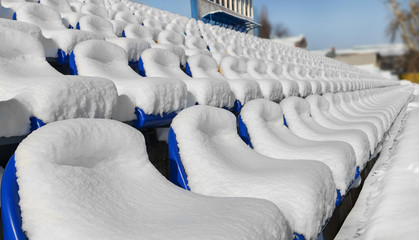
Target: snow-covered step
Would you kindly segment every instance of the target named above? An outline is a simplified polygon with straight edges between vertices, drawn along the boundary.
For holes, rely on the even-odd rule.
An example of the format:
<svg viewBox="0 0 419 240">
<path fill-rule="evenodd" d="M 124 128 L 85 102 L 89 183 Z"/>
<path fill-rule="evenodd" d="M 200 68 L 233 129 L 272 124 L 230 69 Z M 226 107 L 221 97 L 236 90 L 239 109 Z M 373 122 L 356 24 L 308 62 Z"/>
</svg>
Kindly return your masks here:
<svg viewBox="0 0 419 240">
<path fill-rule="evenodd" d="M 417 226 L 419 223 L 418 202 L 419 182 L 417 161 L 419 157 L 417 149 L 417 142 L 419 134 L 419 110 L 416 100 L 411 106 L 411 111 L 407 113 L 405 121 L 401 123 L 397 123 L 398 127 L 390 132 L 390 138 L 385 143 L 379 159 L 366 180 L 358 200 L 345 222 L 337 236 L 336 239 L 399 239 L 410 238 L 414 239 L 419 233 Z M 400 124 L 402 124 L 400 133 L 398 133 Z"/>
</svg>

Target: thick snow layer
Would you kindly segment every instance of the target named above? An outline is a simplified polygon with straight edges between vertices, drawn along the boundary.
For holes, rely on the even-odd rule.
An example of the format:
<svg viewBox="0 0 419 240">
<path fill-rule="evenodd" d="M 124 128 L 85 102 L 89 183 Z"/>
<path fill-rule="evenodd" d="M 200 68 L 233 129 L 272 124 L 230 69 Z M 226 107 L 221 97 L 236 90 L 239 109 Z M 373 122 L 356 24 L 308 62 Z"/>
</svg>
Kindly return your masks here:
<svg viewBox="0 0 419 240">
<path fill-rule="evenodd" d="M 105 18 L 99 16 L 93 15 L 88 15 L 81 17 L 79 21 L 79 26 L 81 30 L 97 33 L 103 35 L 104 38 L 115 38 L 117 37 L 114 32 L 114 28 L 111 22 Z"/>
<path fill-rule="evenodd" d="M 81 8 L 80 10 L 82 14 L 83 13 L 89 15 L 93 15 L 105 18 L 109 18 L 108 13 L 104 7 L 99 5 L 89 3 L 85 3 Z"/>
<path fill-rule="evenodd" d="M 30 127 L 30 113 L 25 105 L 20 102 L 16 99 L 7 99 L 7 100 L 2 97 L 0 101 L 0 126 L 2 126 L 0 129 L 0 137 L 5 137 L 20 136 L 29 133 Z"/>
<path fill-rule="evenodd" d="M 282 72 L 283 70 L 281 66 L 273 62 L 269 62 L 267 65 L 266 74 L 270 76 L 270 77 L 279 81 L 280 81 L 283 89 L 283 93 L 285 97 L 294 96 L 298 96 L 299 92 L 299 86 L 297 82 L 290 80 L 289 80 L 284 77 L 283 78 Z"/>
<path fill-rule="evenodd" d="M 151 31 L 147 28 L 141 25 L 137 24 L 128 24 L 124 29 L 125 36 L 128 38 L 141 39 L 142 39 L 150 43 L 150 45 L 152 45 L 156 44 L 153 39 L 153 36 Z"/>
<path fill-rule="evenodd" d="M 124 49 L 127 53 L 129 61 L 138 61 L 142 53 L 145 49 L 150 48 L 149 42 L 140 39 L 124 38 L 120 38 L 115 35 L 113 26 L 111 22 L 104 18 L 98 16 L 90 15 L 89 16 L 85 16 L 80 19 L 79 25 L 81 30 L 92 32 L 99 34 L 102 34 L 106 41 L 111 42 L 115 44 Z"/>
<path fill-rule="evenodd" d="M 306 99 L 310 105 L 310 113 L 314 120 L 321 125 L 328 128 L 337 130 L 342 129 L 352 130 L 357 129 L 362 130 L 368 137 L 370 145 L 370 150 L 373 154 L 376 146 L 377 147 L 378 142 L 377 135 L 377 129 L 373 126 L 366 123 L 358 122 L 349 122 L 335 118 L 335 117 L 329 113 L 330 105 L 328 101 L 322 97 L 317 95 L 309 95 Z"/>
<path fill-rule="evenodd" d="M 282 87 L 280 82 L 272 79 L 257 79 L 248 75 L 247 70 L 247 66 L 246 62 L 241 59 L 237 57 L 230 56 L 226 56 L 221 62 L 220 67 L 221 72 L 226 78 L 235 80 L 250 79 L 256 81 L 259 85 L 262 95 L 266 99 L 278 102 L 282 97 Z"/>
<path fill-rule="evenodd" d="M 282 64 L 284 68 L 283 72 L 283 76 L 287 79 L 294 81 L 298 84 L 300 97 L 305 97 L 311 94 L 312 94 L 312 86 L 309 81 L 305 80 L 300 80 L 295 76 L 294 67 L 292 64 Z"/>
<path fill-rule="evenodd" d="M 129 67 L 127 55 L 123 49 L 111 43 L 98 40 L 91 40 L 78 44 L 74 50 L 75 59 L 79 75 L 102 77 L 112 80 L 118 89 L 118 103 L 113 112 L 113 118 L 122 121 L 129 121 L 135 118 L 134 111 L 135 107 L 139 107 L 147 114 L 159 114 L 175 112 L 180 110 L 186 107 L 187 93 L 186 85 L 181 81 L 172 77 L 165 78 L 161 77 L 141 77 Z"/>
<path fill-rule="evenodd" d="M 58 46 L 57 45 L 53 39 L 45 38 L 42 34 L 42 33 L 41 29 L 37 26 L 36 25 L 24 22 L 5 19 L 0 18 L 0 27 L 12 28 L 13 29 L 21 31 L 30 35 L 34 37 L 39 40 L 42 44 L 43 45 L 46 57 L 56 57 L 57 53 Z M 28 44 L 27 42 L 26 45 Z"/>
<path fill-rule="evenodd" d="M 303 138 L 316 141 L 341 141 L 349 143 L 354 149 L 356 157 L 356 164 L 362 170 L 369 159 L 369 152 L 370 148 L 368 138 L 366 134 L 359 130 L 337 130 L 324 127 L 317 123 L 310 115 L 310 105 L 306 100 L 296 97 L 289 97 L 280 102 L 281 104 L 286 121 L 290 130 L 297 135 Z"/>
<path fill-rule="evenodd" d="M 330 169 L 324 164 L 316 161 L 295 160 L 287 161 L 266 157 L 254 151 L 243 142 L 237 134 L 236 119 L 230 111 L 207 106 L 195 106 L 186 109 L 179 113 L 172 122 L 172 127 L 175 131 L 182 162 L 188 176 L 188 184 L 192 191 L 197 193 L 214 196 L 231 197 L 255 197 L 270 200 L 278 206 L 288 221 L 293 231 L 302 234 L 309 239 L 316 237 L 325 221 L 332 215 L 336 198 L 336 189 Z"/>
<path fill-rule="evenodd" d="M 180 79 L 186 83 L 189 92 L 188 101 L 189 106 L 195 105 L 195 103 L 219 107 L 226 107 L 230 108 L 233 107 L 234 101 L 234 97 L 227 82 L 221 79 L 195 78 L 190 77 L 180 69 L 180 62 L 178 56 L 173 53 L 163 49 L 153 48 L 144 51 L 141 56 L 146 74 L 147 76 L 154 77 L 174 77 Z"/>
<path fill-rule="evenodd" d="M 384 126 L 383 128 L 382 123 L 379 119 L 372 116 L 355 116 L 345 111 L 341 106 L 339 97 L 335 96 L 335 94 L 328 93 L 323 95 L 324 98 L 329 101 L 330 106 L 329 110 L 332 115 L 339 119 L 352 122 L 367 122 L 372 124 L 376 127 L 377 131 L 377 137 L 380 142 L 385 132 Z"/>
<path fill-rule="evenodd" d="M 247 128 L 250 138 L 254 150 L 268 157 L 283 159 L 301 159 L 321 161 L 327 165 L 332 171 L 336 186 L 340 191 L 342 195 L 346 192 L 347 188 L 354 178 L 355 174 L 355 153 L 350 145 L 346 143 L 335 141 L 313 141 L 304 139 L 299 137 L 290 131 L 284 124 L 282 110 L 279 104 L 263 99 L 257 99 L 246 104 L 241 111 L 240 115 Z"/>
<path fill-rule="evenodd" d="M 291 239 L 292 235 L 286 221 L 277 207 L 268 201 L 257 199 L 233 198 L 216 198 L 203 196 L 180 189 L 166 180 L 154 167 L 148 159 L 144 138 L 140 132 L 125 124 L 110 120 L 75 119 L 53 123 L 41 128 L 22 141 L 16 152 L 16 163 L 22 220 L 22 228 L 29 239 L 37 240 L 62 239 L 139 239 L 194 239 L 198 236 L 202 239 Z"/>
<path fill-rule="evenodd" d="M 71 118 L 110 118 L 113 108 L 116 103 L 116 98 L 117 94 L 115 86 L 108 79 L 86 77 L 66 76 L 36 76 L 32 77 L 10 77 L 0 80 L 0 92 L 1 100 L 6 99 L 14 98 L 24 105 L 27 112 L 46 123 Z M 13 115 L 10 115 L 9 121 L 13 121 Z"/>
<path fill-rule="evenodd" d="M 100 78 L 69 76 L 65 76 L 59 73 L 46 62 L 42 44 L 35 38 L 30 35 L 24 33 L 13 29 L 0 27 L 1 34 L 0 39 L 0 85 L 0 100 L 3 101 L 14 98 L 24 105 L 31 116 L 37 117 L 46 123 L 69 118 L 88 117 L 106 118 L 110 117 L 113 108 L 116 102 L 117 91 L 114 85 L 111 81 Z M 13 122 L 13 114 L 9 120 Z"/>
<path fill-rule="evenodd" d="M 262 97 L 260 90 L 259 85 L 256 81 L 245 79 L 228 79 L 226 78 L 218 72 L 218 67 L 216 61 L 212 58 L 208 56 L 204 55 L 196 55 L 188 58 L 188 64 L 190 68 L 193 77 L 199 78 L 220 79 L 227 81 L 234 95 L 235 99 L 239 100 L 243 104 L 244 104 L 251 100 Z"/>
<path fill-rule="evenodd" d="M 246 69 L 249 76 L 254 79 L 266 79 L 273 80 L 273 78 L 269 76 L 266 72 L 267 70 L 267 66 L 262 60 L 254 59 L 249 59 L 247 62 L 247 69 Z M 281 85 L 281 92 L 283 92 L 283 88 L 281 82 L 279 82 L 279 85 Z M 286 93 L 282 93 L 284 94 L 280 97 L 283 98 L 285 94 Z M 287 95 L 288 95 L 292 94 L 288 92 Z"/>
<path fill-rule="evenodd" d="M 56 43 L 59 49 L 63 50 L 65 53 L 69 54 L 73 49 L 77 43 L 87 40 L 92 39 L 104 39 L 101 35 L 89 32 L 78 30 L 68 29 L 63 25 L 60 14 L 54 9 L 44 5 L 35 3 L 25 3 L 20 6 L 16 12 L 16 16 L 17 20 L 34 24 L 41 28 L 43 36 L 53 39 Z"/>
<path fill-rule="evenodd" d="M 345 221 L 336 239 L 404 239 L 402 238 L 414 239 L 419 233 L 417 227 L 419 223 L 418 212 L 418 172 L 417 161 L 418 157 L 417 144 L 417 138 L 419 134 L 418 122 L 419 120 L 419 110 L 416 103 L 408 105 L 412 109 L 411 112 L 405 115 L 403 110 L 396 120 L 389 132 L 389 138 L 385 141 L 379 158 L 374 166 L 365 182 L 360 195 L 353 209 Z M 399 128 L 403 128 L 400 133 Z"/>
</svg>

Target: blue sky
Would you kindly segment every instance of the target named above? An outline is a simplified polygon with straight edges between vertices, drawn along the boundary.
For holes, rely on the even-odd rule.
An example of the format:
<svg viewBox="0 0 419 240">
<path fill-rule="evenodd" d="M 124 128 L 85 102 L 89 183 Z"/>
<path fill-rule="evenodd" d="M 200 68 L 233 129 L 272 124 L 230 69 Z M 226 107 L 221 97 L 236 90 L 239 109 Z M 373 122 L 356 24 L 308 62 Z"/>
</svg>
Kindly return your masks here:
<svg viewBox="0 0 419 240">
<path fill-rule="evenodd" d="M 253 0 L 255 11 L 260 11 L 263 5 L 268 7 L 269 18 L 274 26 L 275 23 L 283 23 L 290 31 L 291 35 L 297 35 L 304 34 L 308 41 L 308 49 L 314 50 L 321 49 L 327 49 L 333 46 L 339 49 L 350 48 L 356 45 L 362 45 L 388 43 L 390 38 L 385 35 L 385 30 L 391 16 L 390 10 L 384 5 L 383 0 Z M 190 0 L 134 0 L 142 3 L 190 17 Z"/>
<path fill-rule="evenodd" d="M 273 25 L 276 23 L 281 23 L 287 27 L 292 35 L 304 34 L 308 41 L 308 49 L 326 49 L 332 46 L 336 48 L 349 48 L 355 45 L 377 44 L 382 43 L 388 43 L 390 38 L 385 35 L 385 30 L 391 16 L 390 10 L 384 5 L 383 0 L 254 0 L 254 7 L 256 11 L 260 11 L 263 5 L 268 6 L 268 15 Z"/>
</svg>

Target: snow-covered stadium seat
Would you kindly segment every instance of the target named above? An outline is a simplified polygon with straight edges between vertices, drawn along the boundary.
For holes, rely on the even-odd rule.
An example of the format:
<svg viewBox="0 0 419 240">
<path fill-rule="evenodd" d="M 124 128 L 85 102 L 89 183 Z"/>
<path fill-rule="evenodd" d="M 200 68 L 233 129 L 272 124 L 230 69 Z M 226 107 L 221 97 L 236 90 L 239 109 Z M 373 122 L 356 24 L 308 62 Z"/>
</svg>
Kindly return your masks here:
<svg viewBox="0 0 419 240">
<path fill-rule="evenodd" d="M 296 97 L 290 97 L 285 99 L 280 103 L 283 110 L 284 118 L 290 130 L 297 135 L 303 138 L 316 141 L 340 141 L 349 143 L 354 148 L 356 159 L 356 165 L 358 169 L 357 176 L 363 169 L 370 158 L 370 149 L 368 137 L 365 133 L 359 130 L 339 130 L 327 128 L 322 126 L 313 119 L 310 114 L 310 105 L 306 100 Z"/>
<path fill-rule="evenodd" d="M 370 147 L 371 154 L 373 154 L 378 144 L 378 138 L 377 129 L 372 123 L 364 122 L 351 122 L 339 119 L 334 116 L 330 113 L 330 103 L 324 98 L 318 95 L 309 95 L 306 99 L 310 105 L 310 114 L 315 121 L 324 127 L 337 130 L 341 129 L 345 129 L 349 130 L 358 129 L 364 132 L 368 136 Z"/>
<path fill-rule="evenodd" d="M 335 141 L 313 141 L 302 138 L 296 135 L 287 128 L 284 124 L 282 110 L 280 105 L 265 99 L 257 99 L 250 102 L 243 107 L 239 117 L 239 133 L 243 140 L 257 152 L 269 157 L 281 159 L 301 159 L 321 161 L 327 165 L 331 170 L 333 174 L 336 186 L 339 191 L 337 204 L 339 204 L 339 195 L 344 195 L 354 179 L 356 171 L 355 162 L 356 164 L 355 153 L 352 147 L 347 143 Z"/>
<path fill-rule="evenodd" d="M 280 210 L 273 204 L 265 200 L 244 198 L 219 198 L 205 196 L 182 190 L 169 182 L 156 170 L 148 158 L 143 134 L 127 125 L 113 120 L 74 119 L 57 122 L 44 127 L 29 136 L 21 143 L 7 166 L 2 183 L 2 216 L 5 239 L 131 239 L 194 239 L 198 236 L 202 239 L 212 239 L 216 237 L 222 239 L 241 239 L 286 240 L 291 239 L 292 233 Z"/>
<path fill-rule="evenodd" d="M 266 157 L 254 151 L 243 142 L 237 134 L 236 118 L 233 113 L 226 110 L 207 106 L 195 106 L 186 109 L 179 113 L 172 122 L 169 138 L 170 177 L 173 182 L 180 186 L 193 192 L 212 196 L 235 197 L 254 197 L 270 200 L 278 206 L 290 224 L 292 231 L 303 236 L 307 239 L 314 239 L 321 230 L 324 223 L 332 214 L 337 196 L 336 189 L 330 169 L 324 164 L 316 161 L 296 160 L 283 160 Z"/>
<path fill-rule="evenodd" d="M 296 81 L 299 87 L 299 91 L 300 97 L 305 97 L 314 93 L 319 94 L 318 90 L 318 85 L 315 85 L 316 88 L 313 91 L 313 86 L 310 81 L 306 80 L 308 79 L 302 80 L 296 76 L 296 73 L 295 66 L 291 64 L 281 64 L 282 66 L 283 71 L 282 72 L 282 76 L 289 80 Z"/>
<path fill-rule="evenodd" d="M 14 98 L 7 99 L 2 96 L 0 100 L 0 126 L 2 126 L 0 129 L 0 143 L 2 138 L 7 138 L 17 136 L 21 136 L 25 135 L 30 132 L 30 127 L 31 123 L 30 119 L 31 115 L 27 107 L 23 103 L 18 100 Z M 0 87 L 4 87 L 2 83 L 0 83 Z"/>
<path fill-rule="evenodd" d="M 210 52 L 208 51 L 206 42 L 200 37 L 196 36 L 187 36 L 185 39 L 185 52 L 188 57 L 198 54 L 204 54 L 210 56 L 212 56 Z"/>
<path fill-rule="evenodd" d="M 247 66 L 245 61 L 237 57 L 230 56 L 226 56 L 221 62 L 220 67 L 220 71 L 226 78 L 231 79 L 239 80 L 248 79 L 254 80 L 258 83 L 261 90 L 262 96 L 267 99 L 278 102 L 282 97 L 282 87 L 280 82 L 272 79 L 255 79 L 248 75 L 246 71 L 247 70 Z"/>
<path fill-rule="evenodd" d="M 247 73 L 254 79 L 273 79 L 278 81 L 281 83 L 283 95 L 285 97 L 294 96 L 298 96 L 298 84 L 294 82 L 283 79 L 274 78 L 267 74 L 267 66 L 264 62 L 264 61 L 252 58 L 250 58 L 247 62 Z"/>
<path fill-rule="evenodd" d="M 153 35 L 151 31 L 147 28 L 141 25 L 135 24 L 128 24 L 124 29 L 123 33 L 123 37 L 129 38 L 140 39 L 144 40 L 150 43 L 150 45 L 152 45 L 156 44 L 153 39 Z"/>
<path fill-rule="evenodd" d="M 176 54 L 180 61 L 180 68 L 185 70 L 187 57 L 185 51 L 185 50 L 183 46 L 179 46 L 171 44 L 155 44 L 150 46 L 153 48 L 162 49 L 163 49 L 170 52 Z"/>
<path fill-rule="evenodd" d="M 115 86 L 111 81 L 101 78 L 67 76 L 63 75 L 50 66 L 45 59 L 45 54 L 41 43 L 35 38 L 23 32 L 13 29 L 0 27 L 0 72 L 0 91 L 1 101 L 8 100 L 14 98 L 25 106 L 31 117 L 36 117 L 35 121 L 41 125 L 59 120 L 71 118 L 110 118 L 113 108 L 116 103 L 117 92 Z"/>
<path fill-rule="evenodd" d="M 285 97 L 293 96 L 297 96 L 300 93 L 299 88 L 299 84 L 295 81 L 286 78 L 283 74 L 283 70 L 282 66 L 276 63 L 272 62 L 268 62 L 266 66 L 266 74 L 270 76 L 272 78 L 280 81 L 283 88 L 283 92 Z"/>
<path fill-rule="evenodd" d="M 135 120 L 136 128 L 153 127 L 170 123 L 177 112 L 186 107 L 187 97 L 187 91 L 186 86 L 182 81 L 172 77 L 168 78 L 156 77 L 142 77 L 135 72 L 129 67 L 127 54 L 123 49 L 111 43 L 98 40 L 91 40 L 80 43 L 76 46 L 70 60 L 70 65 L 75 68 L 73 73 L 85 76 L 103 77 L 112 80 L 117 87 L 119 96 L 117 105 L 114 109 L 113 118 L 122 121 L 128 121 Z"/>
<path fill-rule="evenodd" d="M 26 33 L 36 38 L 37 39 L 42 43 L 45 53 L 46 57 L 53 57 L 57 55 L 57 50 L 58 48 L 56 43 L 53 39 L 45 38 L 42 34 L 42 33 L 41 29 L 37 26 L 33 24 L 24 22 L 0 18 L 0 27 L 3 27 L 15 29 Z"/>
<path fill-rule="evenodd" d="M 59 64 L 65 64 L 68 60 L 69 55 L 77 43 L 80 42 L 91 39 L 104 39 L 100 35 L 89 32 L 81 31 L 72 29 L 68 29 L 63 25 L 60 14 L 55 9 L 41 4 L 33 3 L 25 3 L 18 8 L 15 16 L 17 20 L 34 24 L 41 28 L 43 36 L 53 39 L 56 43 L 58 48 L 55 56 L 57 59 Z"/>
<path fill-rule="evenodd" d="M 134 64 L 138 64 L 139 59 L 141 54 L 145 49 L 150 48 L 149 42 L 140 39 L 126 38 L 121 38 L 115 35 L 112 23 L 107 20 L 107 19 L 96 16 L 90 16 L 84 16 L 80 19 L 79 26 L 81 30 L 83 30 L 100 34 L 108 41 L 113 43 L 123 48 L 127 52 L 129 61 Z"/>
<path fill-rule="evenodd" d="M 353 122 L 369 122 L 373 124 L 377 129 L 377 136 L 379 142 L 383 137 L 386 130 L 383 125 L 383 123 L 378 117 L 370 115 L 366 115 L 368 114 L 362 116 L 358 115 L 354 115 L 344 109 L 341 103 L 341 99 L 337 95 L 328 93 L 323 95 L 324 98 L 329 101 L 330 106 L 329 110 L 331 114 L 338 118 L 342 120 L 345 120 Z"/>
<path fill-rule="evenodd" d="M 142 23 L 143 26 L 148 28 L 153 34 L 153 40 L 156 41 L 157 41 L 159 34 L 162 30 L 162 26 L 160 22 L 152 18 L 145 18 Z"/>
<path fill-rule="evenodd" d="M 216 61 L 219 66 L 222 60 L 226 55 L 226 50 L 224 46 L 220 43 L 214 40 L 215 41 L 210 41 L 208 44 L 208 48 L 209 48 L 211 53 L 213 57 Z"/>
<path fill-rule="evenodd" d="M 153 77 L 161 77 L 178 78 L 186 83 L 188 90 L 188 107 L 196 104 L 207 105 L 218 107 L 223 107 L 232 108 L 235 100 L 233 95 L 227 82 L 221 79 L 196 78 L 192 78 L 185 73 L 180 68 L 180 62 L 178 56 L 173 53 L 163 49 L 153 48 L 144 51 L 141 56 L 146 76 Z"/>
<path fill-rule="evenodd" d="M 80 12 L 84 14 L 98 16 L 100 17 L 109 19 L 109 16 L 107 11 L 105 7 L 100 5 L 90 3 L 86 3 L 81 7 Z"/>
<path fill-rule="evenodd" d="M 73 12 L 71 6 L 67 0 L 39 0 L 39 3 L 45 5 L 54 9 L 60 14 L 62 19 L 65 26 L 72 29 L 75 29 L 79 20 L 84 14 L 79 13 L 77 12 Z"/>
<path fill-rule="evenodd" d="M 240 112 L 241 107 L 249 101 L 258 98 L 262 98 L 259 85 L 256 81 L 248 79 L 227 79 L 218 71 L 218 67 L 216 61 L 212 58 L 210 56 L 197 54 L 188 58 L 187 67 L 189 69 L 191 77 L 201 78 L 218 79 L 222 79 L 228 82 L 236 100 L 233 111 L 236 113 Z"/>
<path fill-rule="evenodd" d="M 160 32 L 157 39 L 157 43 L 165 44 L 169 44 L 182 47 L 184 46 L 185 36 L 172 31 L 164 30 Z"/>
</svg>

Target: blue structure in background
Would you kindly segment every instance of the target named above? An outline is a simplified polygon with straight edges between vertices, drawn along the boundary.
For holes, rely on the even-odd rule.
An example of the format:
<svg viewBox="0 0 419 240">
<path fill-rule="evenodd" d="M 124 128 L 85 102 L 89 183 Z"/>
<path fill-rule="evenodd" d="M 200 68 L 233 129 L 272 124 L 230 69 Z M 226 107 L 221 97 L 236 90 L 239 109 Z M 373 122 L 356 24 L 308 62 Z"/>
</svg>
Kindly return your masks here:
<svg viewBox="0 0 419 240">
<path fill-rule="evenodd" d="M 215 25 L 246 33 L 255 28 L 259 27 L 260 25 L 252 20 L 253 17 L 243 15 L 236 10 L 229 9 L 219 3 L 209 0 L 202 2 L 198 0 L 178 0 L 174 1 L 170 0 L 134 0 L 134 1 L 154 7 L 159 9 L 166 10 L 181 15 Z M 209 3 L 211 7 L 207 9 Z M 206 9 L 207 10 L 202 12 L 202 9 Z M 200 5 L 206 5 L 205 7 Z"/>
<path fill-rule="evenodd" d="M 218 25 L 222 27 L 227 28 L 246 33 L 255 28 L 259 27 L 260 25 L 253 21 L 243 18 L 234 15 L 224 11 L 220 10 L 221 11 L 217 11 L 204 15 L 201 19 L 202 21 L 206 23 L 210 23 L 212 25 Z"/>
</svg>

